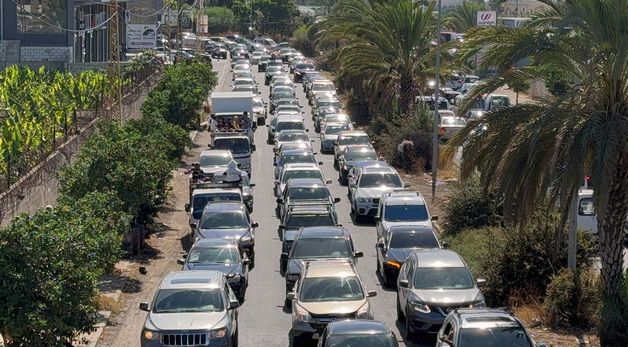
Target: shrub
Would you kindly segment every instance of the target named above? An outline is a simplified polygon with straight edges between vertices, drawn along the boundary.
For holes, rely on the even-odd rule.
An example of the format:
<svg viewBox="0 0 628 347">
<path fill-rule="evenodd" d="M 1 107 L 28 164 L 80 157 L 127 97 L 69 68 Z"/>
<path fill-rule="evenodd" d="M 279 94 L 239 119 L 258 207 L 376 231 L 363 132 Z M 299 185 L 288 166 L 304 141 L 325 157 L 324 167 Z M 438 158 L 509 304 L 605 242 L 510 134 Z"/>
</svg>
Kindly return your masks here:
<svg viewBox="0 0 628 347">
<path fill-rule="evenodd" d="M 546 296 L 544 300 L 543 305 L 546 317 L 546 323 L 554 328 L 567 328 L 578 326 L 584 328 L 594 326 L 598 316 L 601 305 L 601 297 L 599 289 L 599 281 L 597 277 L 592 274 L 590 269 L 585 269 L 575 273 L 566 269 L 562 269 L 559 273 L 553 276 L 547 288 Z"/>
<path fill-rule="evenodd" d="M 380 116 L 372 123 L 376 123 L 371 128 L 372 135 L 375 141 L 379 151 L 391 165 L 411 172 L 418 171 L 429 170 L 431 166 L 432 150 L 431 131 L 429 117 L 425 111 L 416 111 L 410 115 L 402 116 L 396 115 L 389 121 Z"/>
<path fill-rule="evenodd" d="M 160 150 L 165 153 L 167 158 L 174 161 L 179 159 L 184 153 L 186 148 L 190 147 L 192 143 L 186 131 L 180 127 L 169 123 L 160 116 L 156 115 L 146 114 L 141 118 L 136 120 L 131 120 L 126 124 L 129 130 L 141 135 L 148 137 L 160 146 Z"/>
<path fill-rule="evenodd" d="M 292 35 L 291 42 L 294 48 L 302 52 L 306 56 L 314 56 L 314 39 L 312 36 L 312 26 L 305 24 L 303 24 L 294 31 Z"/>
<path fill-rule="evenodd" d="M 495 226 L 499 225 L 500 219 L 500 208 L 496 202 L 493 194 L 484 194 L 483 190 L 478 179 L 474 178 L 461 182 L 457 183 L 452 186 L 452 192 L 451 197 L 445 209 L 445 213 L 443 226 L 445 234 L 454 234 L 465 229 L 475 229 L 490 226 Z"/>
<path fill-rule="evenodd" d="M 92 193 L 70 204 L 64 203 L 54 209 L 42 209 L 30 216 L 24 214 L 16 218 L 7 226 L 0 230 L 0 290 L 2 296 L 0 303 L 0 332 L 11 336 L 16 346 L 61 346 L 78 333 L 91 331 L 95 321 L 97 309 L 93 303 L 98 277 L 117 260 L 120 250 L 121 233 L 126 227 L 129 218 L 115 209 L 115 197 L 100 193 Z"/>
<path fill-rule="evenodd" d="M 202 59 L 192 59 L 188 60 L 183 60 L 176 64 L 167 66 L 161 81 L 158 85 L 147 97 L 142 108 L 142 113 L 152 115 L 160 115 L 167 121 L 185 128 L 197 122 L 198 120 L 198 111 L 206 99 L 210 90 L 214 88 L 217 83 L 217 76 L 212 70 L 211 64 Z"/>
<path fill-rule="evenodd" d="M 233 28 L 237 19 L 232 10 L 226 7 L 212 6 L 214 7 L 208 7 L 203 9 L 204 14 L 208 16 L 208 33 L 220 33 L 227 32 Z"/>
<path fill-rule="evenodd" d="M 544 294 L 552 276 L 558 273 L 567 263 L 566 229 L 559 229 L 560 221 L 559 214 L 549 209 L 542 209 L 535 213 L 529 222 L 522 227 L 493 228 L 485 229 L 470 229 L 450 236 L 452 249 L 460 251 L 466 261 L 473 266 L 475 275 L 487 278 L 487 282 L 484 292 L 490 305 L 504 305 L 513 292 L 524 290 Z M 578 268 L 586 268 L 590 266 L 590 259 L 595 251 L 595 244 L 590 235 L 580 232 L 578 248 Z M 479 233 L 479 235 L 468 235 Z"/>
</svg>

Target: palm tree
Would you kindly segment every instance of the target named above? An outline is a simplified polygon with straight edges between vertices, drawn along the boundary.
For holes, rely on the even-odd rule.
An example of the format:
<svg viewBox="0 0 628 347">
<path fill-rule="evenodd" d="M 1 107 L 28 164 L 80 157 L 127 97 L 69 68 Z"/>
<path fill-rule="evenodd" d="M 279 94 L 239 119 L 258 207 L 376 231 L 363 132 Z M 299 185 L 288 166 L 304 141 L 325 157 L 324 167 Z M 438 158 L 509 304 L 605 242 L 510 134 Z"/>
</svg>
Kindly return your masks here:
<svg viewBox="0 0 628 347">
<path fill-rule="evenodd" d="M 411 108 L 420 88 L 426 84 L 426 80 L 433 75 L 431 69 L 434 59 L 432 42 L 436 37 L 436 21 L 433 15 L 434 3 L 423 4 L 410 0 L 379 1 L 375 0 L 339 0 L 335 6 L 330 16 L 320 25 L 319 42 L 326 44 L 340 42 L 340 47 L 334 56 L 344 75 L 351 76 L 361 82 L 369 97 L 372 104 L 396 105 L 400 112 L 407 113 Z"/>
<path fill-rule="evenodd" d="M 447 26 L 456 32 L 463 33 L 476 26 L 477 16 L 477 11 L 485 11 L 487 8 L 486 4 L 482 2 L 477 2 L 465 0 L 462 4 L 455 7 L 448 13 L 447 20 Z"/>
<path fill-rule="evenodd" d="M 540 100 L 533 104 L 523 104 L 489 113 L 483 121 L 489 129 L 481 136 L 474 136 L 465 145 L 461 170 L 465 177 L 478 170 L 486 189 L 496 188 L 504 199 L 505 215 L 516 221 L 524 221 L 546 197 L 559 202 L 565 219 L 585 174 L 592 176 L 597 217 L 603 293 L 600 333 L 602 346 L 625 346 L 628 337 L 622 264 L 622 245 L 628 210 L 628 2 L 624 0 L 538 0 L 548 5 L 521 28 L 492 27 L 472 29 L 468 35 L 462 58 L 466 59 L 481 51 L 483 65 L 497 68 L 498 75 L 481 88 L 474 91 L 462 107 L 464 112 L 481 93 L 491 92 L 509 82 L 524 79 L 543 79 L 540 70 L 530 66 L 519 69 L 511 68 L 524 58 L 531 58 L 535 63 L 554 66 L 572 76 L 574 81 L 564 95 Z M 451 142 L 460 146 L 478 122 L 473 122 Z"/>
</svg>

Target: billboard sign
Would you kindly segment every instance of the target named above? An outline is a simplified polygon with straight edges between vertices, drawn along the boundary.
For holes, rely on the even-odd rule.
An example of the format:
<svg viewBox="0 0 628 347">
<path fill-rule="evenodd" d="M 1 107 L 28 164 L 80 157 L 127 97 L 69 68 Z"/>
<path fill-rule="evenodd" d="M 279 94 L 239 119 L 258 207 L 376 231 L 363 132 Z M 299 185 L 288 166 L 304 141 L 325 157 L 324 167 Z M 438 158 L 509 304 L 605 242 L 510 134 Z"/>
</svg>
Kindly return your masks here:
<svg viewBox="0 0 628 347">
<path fill-rule="evenodd" d="M 147 24 L 127 24 L 127 49 L 154 49 L 156 46 L 157 30 L 157 26 L 153 24 L 145 25 Z"/>
<path fill-rule="evenodd" d="M 497 24 L 496 11 L 478 11 L 477 14 L 477 26 L 481 27 L 486 26 L 494 26 Z"/>
</svg>

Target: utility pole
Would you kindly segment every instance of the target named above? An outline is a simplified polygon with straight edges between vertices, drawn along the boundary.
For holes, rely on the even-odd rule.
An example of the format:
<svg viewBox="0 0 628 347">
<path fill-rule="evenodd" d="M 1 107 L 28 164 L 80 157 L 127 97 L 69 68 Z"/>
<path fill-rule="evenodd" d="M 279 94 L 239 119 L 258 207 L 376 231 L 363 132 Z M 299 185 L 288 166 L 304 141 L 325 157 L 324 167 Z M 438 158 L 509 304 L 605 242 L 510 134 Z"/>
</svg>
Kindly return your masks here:
<svg viewBox="0 0 628 347">
<path fill-rule="evenodd" d="M 439 118 L 440 78 L 440 61 L 442 22 L 442 0 L 438 0 L 438 4 L 437 31 L 436 45 L 435 84 L 433 129 L 432 140 L 432 162 L 431 166 L 432 172 L 432 202 L 435 202 L 436 192 L 436 185 L 437 179 L 439 146 L 438 137 L 439 130 L 438 123 Z"/>
<path fill-rule="evenodd" d="M 568 231 L 568 268 L 572 271 L 576 271 L 577 242 L 577 226 L 578 204 L 578 189 L 570 202 L 570 206 L 568 218 L 569 222 Z"/>
<path fill-rule="evenodd" d="M 116 86 L 118 94 L 117 106 L 119 115 L 118 116 L 120 122 L 122 122 L 123 115 L 122 112 L 122 81 L 120 61 L 121 60 L 120 55 L 119 28 L 119 9 L 117 0 L 109 0 L 109 14 L 111 18 L 109 29 L 109 53 L 108 74 L 110 79 L 116 82 Z"/>
</svg>

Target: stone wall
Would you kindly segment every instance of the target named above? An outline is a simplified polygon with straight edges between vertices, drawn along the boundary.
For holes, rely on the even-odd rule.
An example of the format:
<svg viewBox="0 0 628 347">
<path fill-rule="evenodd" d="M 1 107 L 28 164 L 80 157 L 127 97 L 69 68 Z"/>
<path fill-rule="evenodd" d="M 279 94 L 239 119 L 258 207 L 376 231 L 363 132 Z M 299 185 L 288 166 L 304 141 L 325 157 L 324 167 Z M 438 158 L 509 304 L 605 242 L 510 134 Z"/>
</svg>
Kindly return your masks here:
<svg viewBox="0 0 628 347">
<path fill-rule="evenodd" d="M 87 124 L 81 127 L 80 133 L 69 138 L 67 142 L 59 146 L 58 150 L 52 154 L 17 182 L 7 191 L 0 194 L 0 227 L 8 224 L 12 218 L 22 213 L 32 213 L 39 209 L 48 205 L 55 205 L 59 192 L 58 170 L 75 159 L 83 143 L 96 131 L 98 122 L 102 119 L 119 119 L 119 110 L 117 106 L 110 109 L 99 110 L 97 118 L 92 111 L 81 114 L 80 124 Z M 155 75 L 145 81 L 133 92 L 123 97 L 122 108 L 123 120 L 141 117 L 140 107 L 149 91 L 155 86 L 159 79 L 160 75 Z"/>
<path fill-rule="evenodd" d="M 20 50 L 21 52 L 21 62 L 70 62 L 73 55 L 72 51 L 72 47 L 52 47 L 30 46 L 22 46 Z"/>
</svg>

